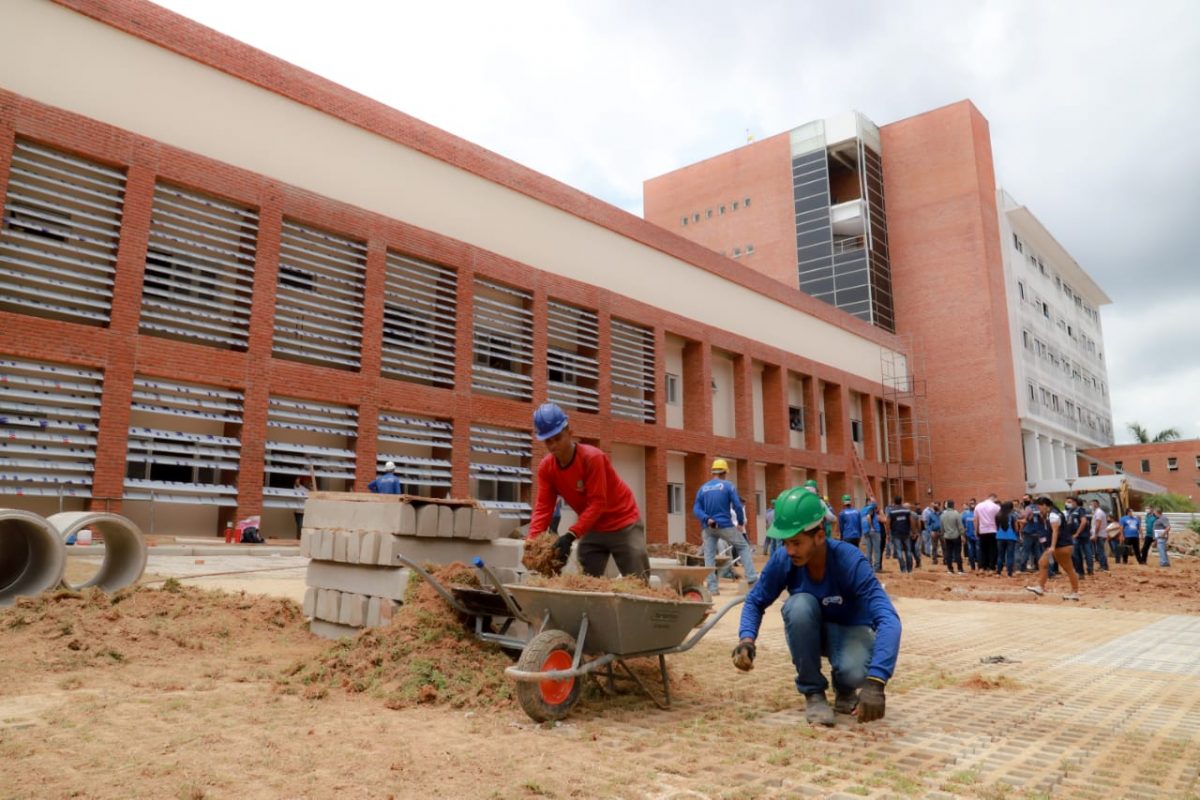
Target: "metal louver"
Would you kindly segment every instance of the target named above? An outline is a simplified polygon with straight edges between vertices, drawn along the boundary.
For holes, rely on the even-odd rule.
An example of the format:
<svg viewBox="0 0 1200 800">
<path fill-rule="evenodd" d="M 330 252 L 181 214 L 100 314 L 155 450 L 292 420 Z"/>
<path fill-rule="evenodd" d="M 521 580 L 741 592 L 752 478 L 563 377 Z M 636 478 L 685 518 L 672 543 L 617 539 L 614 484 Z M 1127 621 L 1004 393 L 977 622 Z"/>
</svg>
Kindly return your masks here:
<svg viewBox="0 0 1200 800">
<path fill-rule="evenodd" d="M 452 388 L 454 383 L 457 303 L 457 276 L 454 270 L 416 260 L 388 251 L 386 259 L 381 370 L 384 376 Z"/>
<path fill-rule="evenodd" d="M 264 470 L 266 474 L 263 503 L 267 507 L 297 508 L 302 502 L 303 494 L 293 488 L 294 478 L 314 476 L 319 479 L 353 481 L 356 473 L 356 455 L 353 449 L 358 423 L 357 409 L 351 407 L 283 397 L 271 396 L 268 408 L 268 439 L 265 445 Z M 282 476 L 283 480 L 272 486 L 272 476 Z"/>
<path fill-rule="evenodd" d="M 247 347 L 258 218 L 255 210 L 161 183 L 155 187 L 143 290 L 140 330 L 145 333 L 237 349 Z"/>
<path fill-rule="evenodd" d="M 450 458 L 452 443 L 452 421 L 383 411 L 379 416 L 377 444 L 377 458 L 380 472 L 385 462 L 392 461 L 396 466 L 395 474 L 401 479 L 407 493 L 415 493 L 408 487 L 425 487 L 429 489 L 449 489 L 451 485 L 452 465 Z"/>
<path fill-rule="evenodd" d="M 124 499 L 195 505 L 237 506 L 237 489 L 233 476 L 239 468 L 243 396 L 240 391 L 135 375 L 132 402 L 132 421 L 150 423 L 145 425 L 131 424 L 128 433 L 127 469 L 124 490 Z"/>
<path fill-rule="evenodd" d="M 653 331 L 644 327 L 613 319 L 611 326 L 611 349 L 612 353 L 611 382 L 612 415 L 649 423 L 655 422 L 655 343 Z"/>
<path fill-rule="evenodd" d="M 363 243 L 284 219 L 282 228 L 277 286 L 273 356 L 357 371 L 360 365 L 364 284 L 367 249 Z"/>
<path fill-rule="evenodd" d="M 530 400 L 532 396 L 532 382 L 531 373 L 533 358 L 532 294 L 477 278 L 474 305 L 472 390 L 519 400 Z"/>
<path fill-rule="evenodd" d="M 473 493 L 483 507 L 499 510 L 503 516 L 528 520 L 531 515 L 531 506 L 522 500 L 524 487 L 532 485 L 532 447 L 529 431 L 473 424 L 470 429 L 470 475 L 473 485 Z"/>
<path fill-rule="evenodd" d="M 91 497 L 103 374 L 99 371 L 65 365 L 14 359 L 0 359 L 0 495 Z"/>
<path fill-rule="evenodd" d="M 599 345 L 598 318 L 595 312 L 551 300 L 548 305 L 548 398 L 561 405 L 591 412 L 599 412 L 599 397 L 597 389 L 599 370 L 597 355 Z"/>
<path fill-rule="evenodd" d="M 109 322 L 125 188 L 125 172 L 18 138 L 13 153 L 0 240 L 0 308 L 26 314 L 102 326 Z"/>
</svg>

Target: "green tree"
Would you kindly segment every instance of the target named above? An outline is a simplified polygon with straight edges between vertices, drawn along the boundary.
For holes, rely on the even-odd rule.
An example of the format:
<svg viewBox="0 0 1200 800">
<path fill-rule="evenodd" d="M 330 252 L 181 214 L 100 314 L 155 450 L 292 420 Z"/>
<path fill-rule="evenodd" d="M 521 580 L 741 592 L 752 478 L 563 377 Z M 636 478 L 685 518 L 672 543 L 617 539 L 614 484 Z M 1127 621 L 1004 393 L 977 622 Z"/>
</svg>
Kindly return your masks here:
<svg viewBox="0 0 1200 800">
<path fill-rule="evenodd" d="M 1167 492 L 1167 493 L 1147 495 L 1142 500 L 1142 509 L 1151 506 L 1160 507 L 1166 512 L 1193 512 L 1197 510 L 1193 502 L 1186 496 L 1176 493 Z"/>
<path fill-rule="evenodd" d="M 1151 438 L 1147 429 L 1139 423 L 1135 422 L 1131 422 L 1126 425 L 1128 430 L 1134 438 L 1136 443 L 1143 444 L 1160 443 L 1179 440 L 1181 435 L 1178 429 L 1173 427 L 1161 430 L 1155 436 Z"/>
</svg>

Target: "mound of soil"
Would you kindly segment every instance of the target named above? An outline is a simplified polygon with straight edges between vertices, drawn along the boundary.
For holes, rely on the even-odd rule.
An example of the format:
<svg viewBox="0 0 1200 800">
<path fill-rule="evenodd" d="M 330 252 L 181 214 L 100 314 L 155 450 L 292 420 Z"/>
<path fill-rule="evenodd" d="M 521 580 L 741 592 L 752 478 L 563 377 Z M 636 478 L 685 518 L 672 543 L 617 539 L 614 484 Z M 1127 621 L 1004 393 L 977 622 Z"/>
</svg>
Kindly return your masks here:
<svg viewBox="0 0 1200 800">
<path fill-rule="evenodd" d="M 988 691 L 1000 689 L 1013 690 L 1023 688 L 1019 682 L 1014 679 L 1002 674 L 993 678 L 974 673 L 959 683 L 962 688 L 975 690 Z"/>
<path fill-rule="evenodd" d="M 574 574 L 549 578 L 542 576 L 531 576 L 525 581 L 525 585 L 589 592 L 606 592 L 626 594 L 679 601 L 681 597 L 671 589 L 663 588 L 653 588 L 633 577 L 621 577 L 612 579 Z"/>
<path fill-rule="evenodd" d="M 478 641 L 466 628 L 462 620 L 428 584 L 414 576 L 406 599 L 386 627 L 365 630 L 356 637 L 339 641 L 311 660 L 295 663 L 281 679 L 287 690 L 298 691 L 308 698 L 324 698 L 329 688 L 369 693 L 382 699 L 385 706 L 395 709 L 430 703 L 469 708 L 491 708 L 509 705 L 512 700 L 511 684 L 502 673 L 513 662 L 499 647 Z M 462 564 L 452 564 L 431 573 L 440 584 L 478 585 L 474 571 Z"/>
<path fill-rule="evenodd" d="M 533 540 L 526 540 L 522 562 L 524 566 L 532 572 L 547 576 L 555 576 L 560 575 L 566 561 L 559 559 L 554 548 L 559 536 L 548 530 Z"/>
<path fill-rule="evenodd" d="M 0 628 L 3 632 L 5 650 L 35 654 L 42 670 L 61 673 L 81 667 L 112 666 L 136 660 L 158 663 L 172 659 L 172 652 L 215 650 L 272 637 L 301 640 L 308 637 L 306 621 L 299 606 L 290 600 L 183 586 L 169 579 L 161 589 L 137 586 L 110 595 L 94 588 L 78 592 L 64 590 L 20 599 L 10 608 L 0 611 Z"/>
</svg>

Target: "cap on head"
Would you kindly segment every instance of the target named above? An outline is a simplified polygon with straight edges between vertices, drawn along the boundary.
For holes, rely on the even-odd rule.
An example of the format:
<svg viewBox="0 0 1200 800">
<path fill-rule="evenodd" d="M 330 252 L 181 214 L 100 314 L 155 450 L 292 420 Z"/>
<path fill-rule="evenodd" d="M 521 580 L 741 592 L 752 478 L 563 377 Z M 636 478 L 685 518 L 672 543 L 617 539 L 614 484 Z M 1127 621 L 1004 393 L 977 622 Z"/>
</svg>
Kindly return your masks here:
<svg viewBox="0 0 1200 800">
<path fill-rule="evenodd" d="M 774 520 L 766 535 L 774 539 L 787 539 L 799 533 L 821 528 L 821 524 L 825 513 L 824 506 L 819 497 L 806 487 L 795 487 L 784 492 L 774 501 Z"/>
<path fill-rule="evenodd" d="M 728 466 L 727 461 L 721 458 L 717 458 L 712 462 L 711 469 L 711 473 L 724 473 L 728 472 Z"/>
<path fill-rule="evenodd" d="M 533 417 L 536 439 L 543 441 L 556 435 L 564 430 L 568 424 L 568 417 L 556 403 L 544 403 L 535 410 Z"/>
<path fill-rule="evenodd" d="M 848 504 L 852 502 L 852 499 L 850 495 L 846 494 L 844 494 L 841 499 L 842 499 L 843 503 L 847 503 Z"/>
<path fill-rule="evenodd" d="M 387 472 L 393 472 L 396 468 L 396 464 L 392 461 L 387 461 L 384 466 L 384 470 Z"/>
</svg>

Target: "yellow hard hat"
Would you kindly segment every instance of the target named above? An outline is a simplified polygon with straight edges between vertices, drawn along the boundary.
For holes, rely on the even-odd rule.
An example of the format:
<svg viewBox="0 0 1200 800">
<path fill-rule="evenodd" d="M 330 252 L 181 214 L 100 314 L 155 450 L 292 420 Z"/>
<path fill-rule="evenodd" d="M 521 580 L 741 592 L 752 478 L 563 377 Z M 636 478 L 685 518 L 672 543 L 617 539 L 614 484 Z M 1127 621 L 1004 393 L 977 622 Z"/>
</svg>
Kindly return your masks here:
<svg viewBox="0 0 1200 800">
<path fill-rule="evenodd" d="M 711 472 L 715 473 L 718 472 L 728 472 L 728 464 L 724 459 L 718 458 L 712 462 Z"/>
</svg>

